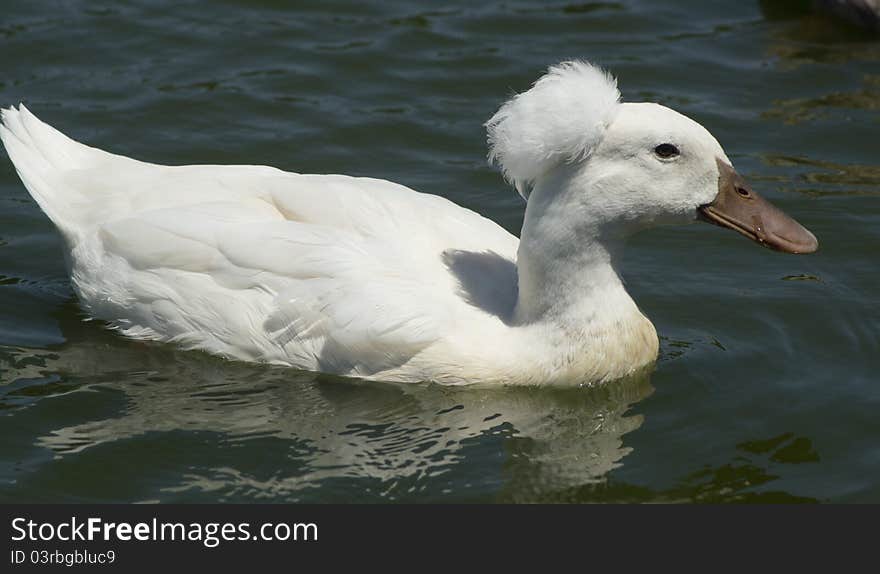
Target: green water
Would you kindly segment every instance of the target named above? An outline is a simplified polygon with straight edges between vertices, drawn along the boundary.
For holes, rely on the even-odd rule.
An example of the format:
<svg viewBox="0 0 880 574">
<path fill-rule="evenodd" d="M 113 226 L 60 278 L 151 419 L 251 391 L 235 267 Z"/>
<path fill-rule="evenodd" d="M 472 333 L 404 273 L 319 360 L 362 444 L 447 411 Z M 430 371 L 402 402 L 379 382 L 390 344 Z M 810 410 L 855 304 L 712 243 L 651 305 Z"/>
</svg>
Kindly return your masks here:
<svg viewBox="0 0 880 574">
<path fill-rule="evenodd" d="M 814 256 L 788 256 L 764 250 L 732 232 L 705 225 L 651 230 L 632 240 L 623 271 L 631 291 L 662 337 L 661 357 L 652 375 L 596 389 L 461 389 L 364 383 L 222 360 L 165 346 L 128 341 L 84 319 L 68 286 L 59 237 L 24 190 L 6 156 L 0 158 L 0 501 L 266 501 L 276 502 L 455 501 L 880 501 L 880 352 L 877 257 L 880 235 L 880 39 L 768 1 L 476 2 L 257 2 L 5 1 L 0 19 L 0 105 L 26 102 L 41 118 L 91 145 L 158 163 L 250 163 L 303 172 L 370 175 L 448 197 L 518 232 L 524 205 L 485 162 L 484 122 L 513 90 L 523 90 L 550 64 L 572 56 L 599 61 L 617 73 L 625 101 L 659 100 L 709 127 L 753 186 L 816 233 L 822 249 Z"/>
</svg>

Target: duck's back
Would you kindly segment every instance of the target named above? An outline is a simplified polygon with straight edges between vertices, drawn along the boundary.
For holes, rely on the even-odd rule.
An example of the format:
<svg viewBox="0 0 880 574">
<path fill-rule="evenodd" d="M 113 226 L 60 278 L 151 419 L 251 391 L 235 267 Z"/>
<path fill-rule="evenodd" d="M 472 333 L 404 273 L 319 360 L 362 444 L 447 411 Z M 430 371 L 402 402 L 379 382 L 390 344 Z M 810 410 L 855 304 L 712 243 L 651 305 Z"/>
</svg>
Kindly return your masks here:
<svg viewBox="0 0 880 574">
<path fill-rule="evenodd" d="M 133 337 L 168 341 L 237 359 L 273 362 L 343 374 L 410 378 L 404 366 L 431 345 L 473 322 L 498 321 L 516 298 L 515 254 L 518 240 L 494 223 L 447 200 L 382 180 L 334 175 L 300 175 L 262 166 L 159 166 L 104 152 L 75 142 L 35 118 L 23 107 L 4 111 L 0 136 L 27 189 L 67 239 L 73 287 L 90 313 Z"/>
</svg>

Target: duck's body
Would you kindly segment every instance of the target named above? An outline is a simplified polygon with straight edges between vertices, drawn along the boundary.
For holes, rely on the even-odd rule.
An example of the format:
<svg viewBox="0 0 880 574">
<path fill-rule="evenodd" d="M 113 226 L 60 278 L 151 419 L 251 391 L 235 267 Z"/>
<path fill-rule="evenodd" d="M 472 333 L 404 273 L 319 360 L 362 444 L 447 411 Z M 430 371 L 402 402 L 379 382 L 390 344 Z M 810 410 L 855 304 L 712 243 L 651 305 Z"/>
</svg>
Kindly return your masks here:
<svg viewBox="0 0 880 574">
<path fill-rule="evenodd" d="M 160 166 L 106 153 L 70 140 L 23 109 L 5 112 L 7 149 L 36 199 L 65 235 L 73 287 L 90 316 L 103 319 L 129 337 L 170 342 L 240 360 L 286 364 L 297 368 L 388 380 L 433 380 L 449 383 L 484 381 L 544 382 L 593 374 L 599 379 L 618 377 L 653 360 L 657 340 L 650 325 L 626 296 L 642 357 L 634 364 L 630 356 L 614 364 L 595 356 L 599 346 L 588 336 L 566 345 L 567 335 L 539 323 L 516 324 L 518 239 L 492 221 L 440 197 L 421 193 L 384 180 L 333 175 L 301 175 L 261 166 Z"/>
<path fill-rule="evenodd" d="M 593 187 L 600 198 L 613 166 L 600 163 L 585 176 L 572 161 L 548 171 L 540 158 L 509 159 L 521 150 L 503 140 L 504 117 L 493 118 L 494 155 L 507 155 L 505 171 L 519 188 L 532 187 L 521 242 L 495 223 L 449 201 L 382 180 L 334 175 L 301 175 L 261 166 L 159 166 L 104 152 L 72 141 L 22 108 L 5 110 L 0 135 L 25 185 L 65 238 L 73 288 L 87 311 L 130 337 L 169 342 L 235 359 L 283 364 L 299 368 L 382 380 L 545 384 L 566 381 L 592 383 L 620 378 L 654 361 L 658 347 L 655 330 L 626 292 L 615 268 L 623 233 L 609 231 L 621 218 L 604 205 L 586 210 L 579 188 Z M 695 129 L 677 114 L 668 119 L 680 129 Z M 713 140 L 706 144 L 718 158 L 724 154 Z M 638 218 L 654 220 L 658 214 L 647 208 Z M 632 109 L 636 124 L 645 110 Z M 600 113 L 617 112 L 608 104 Z M 700 176 L 717 179 L 717 171 Z"/>
</svg>

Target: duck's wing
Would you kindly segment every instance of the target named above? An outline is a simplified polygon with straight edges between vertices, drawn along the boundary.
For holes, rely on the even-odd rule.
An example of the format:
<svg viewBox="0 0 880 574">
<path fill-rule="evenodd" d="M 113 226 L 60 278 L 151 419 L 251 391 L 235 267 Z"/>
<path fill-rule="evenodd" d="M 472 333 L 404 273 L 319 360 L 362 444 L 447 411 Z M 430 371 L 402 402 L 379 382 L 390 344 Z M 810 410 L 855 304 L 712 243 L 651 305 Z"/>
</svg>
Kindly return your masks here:
<svg viewBox="0 0 880 574">
<path fill-rule="evenodd" d="M 463 303 L 457 278 L 450 273 L 449 253 L 493 253 L 512 267 L 518 240 L 492 221 L 437 196 L 422 194 L 388 181 L 332 175 L 297 175 L 262 166 L 158 166 L 88 148 L 55 131 L 25 111 L 4 113 L 3 140 L 29 191 L 66 236 L 72 249 L 72 283 L 91 312 L 133 336 L 172 341 L 241 359 L 285 362 L 305 368 L 366 375 L 392 370 L 450 331 L 467 303 Z"/>
<path fill-rule="evenodd" d="M 142 292 L 136 299 L 136 326 L 167 334 L 190 346 L 207 347 L 231 356 L 280 362 L 331 372 L 368 375 L 394 370 L 455 328 L 464 312 L 479 313 L 464 301 L 456 278 L 450 272 L 449 253 L 493 252 L 513 265 L 516 240 L 492 222 L 447 201 L 385 182 L 335 176 L 308 176 L 231 170 L 227 180 L 222 167 L 199 168 L 200 187 L 218 186 L 218 199 L 142 211 L 98 225 L 101 248 L 107 257 L 124 262 L 133 270 L 132 287 Z M 169 181 L 164 191 L 185 193 Z M 233 197 L 226 196 L 222 189 L 235 189 Z"/>
</svg>

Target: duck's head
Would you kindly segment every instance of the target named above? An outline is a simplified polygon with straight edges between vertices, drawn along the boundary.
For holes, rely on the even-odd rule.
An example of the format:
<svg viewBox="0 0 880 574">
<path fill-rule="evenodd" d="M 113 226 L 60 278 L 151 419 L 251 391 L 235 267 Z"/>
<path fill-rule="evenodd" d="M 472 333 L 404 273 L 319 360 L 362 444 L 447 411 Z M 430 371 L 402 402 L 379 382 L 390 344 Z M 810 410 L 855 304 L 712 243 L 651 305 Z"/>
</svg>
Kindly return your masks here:
<svg viewBox="0 0 880 574">
<path fill-rule="evenodd" d="M 621 103 L 615 80 L 599 68 L 582 62 L 566 62 L 551 68 L 531 89 L 510 99 L 487 123 L 491 160 L 496 162 L 523 197 L 543 205 L 542 212 L 564 213 L 567 224 L 598 230 L 621 230 L 627 232 L 662 223 L 683 223 L 699 220 L 730 228 L 769 248 L 790 253 L 811 253 L 819 247 L 813 234 L 752 190 L 748 183 L 738 174 L 717 140 L 702 125 L 667 107 L 652 103 Z"/>
</svg>

